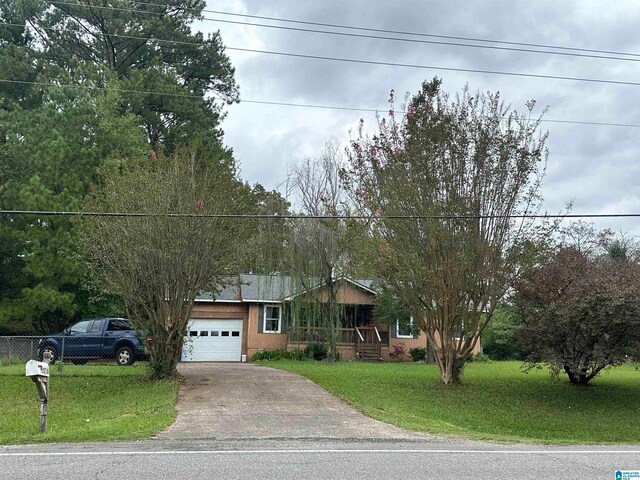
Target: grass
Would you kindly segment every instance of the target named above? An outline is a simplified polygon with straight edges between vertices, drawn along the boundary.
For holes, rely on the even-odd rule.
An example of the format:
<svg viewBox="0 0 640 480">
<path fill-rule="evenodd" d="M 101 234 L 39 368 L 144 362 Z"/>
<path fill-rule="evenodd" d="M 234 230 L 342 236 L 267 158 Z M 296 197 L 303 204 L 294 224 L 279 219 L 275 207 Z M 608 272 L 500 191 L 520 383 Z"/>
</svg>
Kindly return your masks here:
<svg viewBox="0 0 640 480">
<path fill-rule="evenodd" d="M 178 384 L 175 380 L 152 382 L 146 380 L 146 367 L 143 362 L 130 367 L 120 367 L 116 365 L 64 365 L 64 375 L 60 377 L 57 365 L 51 367 L 50 394 L 48 409 L 48 430 L 46 434 L 39 433 L 39 404 L 35 386 L 25 375 L 24 364 L 0 366 L 0 444 L 17 444 L 47 442 L 71 442 L 125 440 L 144 438 L 159 432 L 171 424 L 174 418 Z"/>
<path fill-rule="evenodd" d="M 273 361 L 263 364 L 299 374 L 313 381 L 373 418 L 408 429 L 427 433 L 461 436 L 468 438 L 502 441 L 522 441 L 540 443 L 640 443 L 640 373 L 630 366 L 619 367 L 599 376 L 587 388 L 576 388 L 563 378 L 557 380 L 550 377 L 547 370 L 538 370 L 524 375 L 519 362 L 472 363 L 465 367 L 462 385 L 446 386 L 441 384 L 437 367 L 433 365 L 406 363 L 385 363 L 343 362 L 335 364 L 320 362 Z"/>
</svg>

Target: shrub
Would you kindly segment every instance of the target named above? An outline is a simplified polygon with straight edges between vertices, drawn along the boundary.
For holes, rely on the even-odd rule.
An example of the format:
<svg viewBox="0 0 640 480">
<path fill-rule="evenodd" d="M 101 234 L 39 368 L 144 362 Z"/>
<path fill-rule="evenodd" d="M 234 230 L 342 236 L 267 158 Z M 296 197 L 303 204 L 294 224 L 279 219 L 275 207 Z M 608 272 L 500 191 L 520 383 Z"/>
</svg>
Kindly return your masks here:
<svg viewBox="0 0 640 480">
<path fill-rule="evenodd" d="M 311 343 L 306 346 L 304 350 L 306 356 L 315 360 L 318 361 L 322 360 L 326 358 L 328 353 L 327 348 L 324 344 L 318 343 Z"/>
<path fill-rule="evenodd" d="M 481 335 L 481 341 L 483 352 L 492 359 L 497 360 L 521 360 L 525 359 L 527 354 L 521 345 L 518 336 L 518 332 L 521 327 L 523 322 L 520 314 L 512 307 L 508 305 L 500 305 L 495 311 L 491 320 Z"/>
<path fill-rule="evenodd" d="M 290 351 L 289 350 L 290 358 L 293 360 L 299 360 L 297 361 L 305 360 L 309 358 L 304 349 L 296 348 Z"/>
<path fill-rule="evenodd" d="M 270 360 L 274 360 L 289 359 L 291 354 L 284 349 L 274 349 L 272 350 L 265 350 L 259 351 L 254 354 L 251 359 L 253 361 Z"/>
<path fill-rule="evenodd" d="M 407 354 L 404 344 L 395 344 L 391 346 L 391 349 L 389 353 L 390 358 L 393 359 L 402 361 L 403 359 Z"/>
<path fill-rule="evenodd" d="M 297 348 L 290 351 L 283 349 L 260 350 L 254 354 L 251 358 L 252 362 L 258 361 L 281 360 L 304 360 L 309 358 L 305 350 Z"/>
<path fill-rule="evenodd" d="M 425 361 L 426 359 L 427 349 L 423 347 L 417 347 L 409 349 L 409 354 L 415 363 L 416 362 Z"/>
</svg>

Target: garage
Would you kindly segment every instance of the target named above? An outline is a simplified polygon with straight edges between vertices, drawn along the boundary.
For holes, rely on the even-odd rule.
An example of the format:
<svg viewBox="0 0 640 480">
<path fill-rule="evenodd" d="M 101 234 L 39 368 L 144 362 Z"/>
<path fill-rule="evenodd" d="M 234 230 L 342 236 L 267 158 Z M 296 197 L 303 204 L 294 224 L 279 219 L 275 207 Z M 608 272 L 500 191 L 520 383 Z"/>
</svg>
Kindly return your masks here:
<svg viewBox="0 0 640 480">
<path fill-rule="evenodd" d="M 191 319 L 188 325 L 185 341 L 182 351 L 182 361 L 240 361 L 242 345 L 242 327 L 243 321 L 239 319 Z"/>
</svg>

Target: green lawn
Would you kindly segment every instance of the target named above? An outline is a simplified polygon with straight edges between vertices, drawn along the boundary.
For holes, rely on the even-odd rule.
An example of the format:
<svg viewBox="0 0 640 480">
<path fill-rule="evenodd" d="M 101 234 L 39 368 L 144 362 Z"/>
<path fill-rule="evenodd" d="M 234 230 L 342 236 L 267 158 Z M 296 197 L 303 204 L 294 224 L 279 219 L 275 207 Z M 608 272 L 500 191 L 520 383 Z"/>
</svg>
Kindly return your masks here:
<svg viewBox="0 0 640 480">
<path fill-rule="evenodd" d="M 64 376 L 58 376 L 58 365 L 51 367 L 50 396 L 48 411 L 48 433 L 39 434 L 39 404 L 35 387 L 30 379 L 25 377 L 24 365 L 0 366 L 0 444 L 12 444 L 46 442 L 68 442 L 122 440 L 148 437 L 166 428 L 174 420 L 178 383 L 174 381 L 151 382 L 146 380 L 145 363 L 138 363 L 130 367 L 121 367 L 114 365 L 64 365 Z"/>
<path fill-rule="evenodd" d="M 271 361 L 263 364 L 303 375 L 372 417 L 404 428 L 423 432 L 461 436 L 478 439 L 551 443 L 640 443 L 640 372 L 629 366 L 617 368 L 596 378 L 588 388 L 574 388 L 563 378 L 556 380 L 550 378 L 547 370 L 522 374 L 520 362 L 472 363 L 465 367 L 462 386 L 445 386 L 440 383 L 437 367 L 433 365 L 406 363 L 383 363 L 345 362 L 334 364 L 321 362 Z"/>
</svg>

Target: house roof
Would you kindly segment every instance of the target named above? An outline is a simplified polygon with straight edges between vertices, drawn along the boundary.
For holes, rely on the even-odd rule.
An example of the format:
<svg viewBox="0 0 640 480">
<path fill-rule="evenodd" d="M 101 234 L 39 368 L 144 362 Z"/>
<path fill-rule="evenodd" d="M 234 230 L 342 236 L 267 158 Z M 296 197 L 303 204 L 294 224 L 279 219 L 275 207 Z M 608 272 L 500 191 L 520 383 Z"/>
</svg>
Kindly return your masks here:
<svg viewBox="0 0 640 480">
<path fill-rule="evenodd" d="M 307 283 L 314 286 L 303 286 L 299 280 L 287 275 L 269 275 L 241 274 L 214 296 L 211 292 L 200 292 L 195 301 L 238 302 L 280 302 L 291 299 L 300 294 L 311 289 L 321 286 L 320 279 L 310 279 Z M 355 280 L 345 277 L 339 279 L 353 284 L 357 287 L 373 294 L 377 293 L 372 289 L 373 280 L 367 279 L 359 279 Z"/>
</svg>

